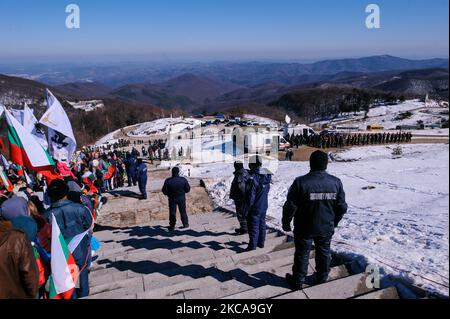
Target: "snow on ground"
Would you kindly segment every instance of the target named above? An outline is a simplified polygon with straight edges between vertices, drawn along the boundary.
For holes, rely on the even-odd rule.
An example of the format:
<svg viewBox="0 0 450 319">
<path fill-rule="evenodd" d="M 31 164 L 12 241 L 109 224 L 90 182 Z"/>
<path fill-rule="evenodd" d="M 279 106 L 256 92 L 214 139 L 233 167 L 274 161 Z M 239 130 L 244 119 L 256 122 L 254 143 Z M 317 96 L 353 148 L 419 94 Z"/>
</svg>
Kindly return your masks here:
<svg viewBox="0 0 450 319">
<path fill-rule="evenodd" d="M 136 137 L 146 137 L 150 135 L 161 134 L 167 134 L 171 133 L 175 134 L 184 131 L 185 129 L 197 127 L 202 123 L 201 121 L 196 119 L 190 118 L 163 118 L 151 122 L 147 122 L 139 125 L 133 130 L 129 134 L 129 136 Z"/>
<path fill-rule="evenodd" d="M 333 244 L 334 251 L 364 256 L 368 262 L 378 265 L 388 273 L 413 278 L 416 284 L 448 295 L 449 251 L 449 146 L 444 144 L 417 144 L 402 146 L 403 154 L 400 159 L 393 159 L 392 151 L 395 146 L 381 146 L 354 148 L 343 153 L 333 154 L 335 161 L 329 165 L 329 172 L 342 179 L 347 196 L 349 211 L 336 232 Z M 280 162 L 279 167 L 274 176 L 270 194 L 268 217 L 268 222 L 272 227 L 281 228 L 281 213 L 288 189 L 295 177 L 308 173 L 308 162 Z M 233 204 L 229 197 L 229 188 L 231 183 L 233 168 L 230 163 L 203 164 L 198 167 L 189 167 L 192 177 L 211 178 L 205 182 L 208 190 L 216 205 L 234 210 Z"/>
<path fill-rule="evenodd" d="M 426 104 L 417 100 L 410 100 L 394 105 L 380 106 L 373 108 L 371 108 L 367 115 L 367 118 L 364 118 L 364 112 L 359 112 L 354 116 L 341 118 L 330 121 L 325 121 L 313 123 L 310 125 L 321 125 L 326 124 L 330 126 L 339 124 L 351 126 L 358 126 L 360 130 L 365 130 L 367 126 L 376 124 L 381 125 L 387 130 L 396 129 L 397 126 L 404 125 L 417 125 L 417 121 L 422 121 L 426 124 L 433 124 L 440 123 L 441 119 L 448 119 L 449 117 L 448 108 L 436 106 L 430 107 L 425 107 L 431 105 L 438 105 L 436 104 Z M 430 130 L 428 129 L 419 131 L 419 133 L 432 135 L 435 130 Z M 410 111 L 411 115 L 409 118 L 400 119 L 398 116 Z"/>
<path fill-rule="evenodd" d="M 403 112 L 409 111 L 425 107 L 425 106 L 424 102 L 420 102 L 419 100 L 410 100 L 402 103 L 400 103 L 396 105 L 386 105 L 380 106 L 373 108 L 368 112 L 368 116 L 370 117 L 385 116 L 389 114 L 397 114 Z"/>
<path fill-rule="evenodd" d="M 83 101 L 73 102 L 68 101 L 69 105 L 70 103 L 74 109 L 80 109 L 85 111 L 86 112 L 90 112 L 99 108 L 103 108 L 104 106 L 104 102 L 101 100 L 91 100 L 87 101 Z"/>
<path fill-rule="evenodd" d="M 97 141 L 96 145 L 98 146 L 106 144 L 112 144 L 116 142 L 118 140 L 114 139 L 114 136 L 120 132 L 120 129 L 106 135 Z"/>
<path fill-rule="evenodd" d="M 246 114 L 242 117 L 246 120 L 250 120 L 251 121 L 256 122 L 262 125 L 268 125 L 272 127 L 277 127 L 281 124 L 279 123 L 281 122 L 273 120 L 269 118 L 258 116 L 256 115 Z"/>
<path fill-rule="evenodd" d="M 418 136 L 437 137 L 443 137 L 441 138 L 447 137 L 448 139 L 449 135 L 449 129 L 447 128 L 445 129 L 440 129 L 420 130 L 414 130 L 410 131 L 413 135 L 414 136 Z"/>
</svg>

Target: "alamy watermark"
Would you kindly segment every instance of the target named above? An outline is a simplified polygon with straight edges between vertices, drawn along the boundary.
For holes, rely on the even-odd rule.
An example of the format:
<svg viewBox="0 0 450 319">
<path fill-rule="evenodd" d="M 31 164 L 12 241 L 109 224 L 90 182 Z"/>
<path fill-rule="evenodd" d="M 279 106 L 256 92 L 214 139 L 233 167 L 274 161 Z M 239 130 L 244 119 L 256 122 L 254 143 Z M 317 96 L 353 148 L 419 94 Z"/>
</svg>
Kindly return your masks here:
<svg viewBox="0 0 450 319">
<path fill-rule="evenodd" d="M 69 14 L 66 19 L 65 24 L 68 29 L 80 29 L 80 9 L 78 5 L 76 4 L 70 4 L 66 6 L 65 12 Z"/>
<path fill-rule="evenodd" d="M 370 13 L 369 14 L 366 19 L 365 23 L 367 28 L 370 29 L 380 29 L 381 27 L 381 13 L 379 5 L 375 4 L 368 4 L 366 8 L 366 13 Z"/>
<path fill-rule="evenodd" d="M 366 287 L 369 289 L 379 289 L 380 287 L 380 271 L 379 267 L 369 264 L 366 268 L 366 272 L 367 276 L 366 281 Z"/>
</svg>

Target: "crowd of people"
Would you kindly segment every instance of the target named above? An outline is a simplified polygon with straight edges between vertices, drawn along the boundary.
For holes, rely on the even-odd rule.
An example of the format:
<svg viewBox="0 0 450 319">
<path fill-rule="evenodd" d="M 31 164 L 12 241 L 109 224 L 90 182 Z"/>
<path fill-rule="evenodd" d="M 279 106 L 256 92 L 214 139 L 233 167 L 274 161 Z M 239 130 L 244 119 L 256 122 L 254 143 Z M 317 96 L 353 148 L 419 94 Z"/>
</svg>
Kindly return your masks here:
<svg viewBox="0 0 450 319">
<path fill-rule="evenodd" d="M 297 148 L 303 145 L 306 145 L 312 147 L 324 149 L 331 148 L 341 148 L 351 146 L 359 146 L 374 145 L 400 143 L 410 143 L 413 137 L 411 132 L 365 133 L 335 133 L 325 132 L 325 133 L 307 136 L 301 135 L 293 135 L 295 134 L 287 135 L 285 138 L 292 146 Z"/>
<path fill-rule="evenodd" d="M 45 298 L 51 297 L 49 285 L 51 270 L 51 256 L 52 216 L 54 216 L 62 235 L 67 243 L 77 235 L 87 233 L 72 253 L 79 274 L 77 287 L 71 294 L 71 298 L 81 298 L 89 295 L 88 271 L 93 257 L 99 248 L 99 243 L 93 235 L 94 225 L 106 200 L 103 193 L 125 185 L 131 186 L 138 185 L 141 193 L 141 199 L 147 199 L 147 166 L 143 161 L 135 147 L 129 152 L 124 152 L 113 146 L 109 150 L 94 146 L 82 148 L 70 162 L 64 158 L 55 161 L 55 171 L 60 177 L 49 181 L 41 174 L 7 161 L 5 156 L 1 155 L 0 169 L 1 173 L 0 190 L 0 299 Z M 118 145 L 124 146 L 129 144 L 119 140 Z"/>
<path fill-rule="evenodd" d="M 50 290 L 52 217 L 56 221 L 63 237 L 67 241 L 82 233 L 87 233 L 72 252 L 79 276 L 77 285 L 71 295 L 72 299 L 89 296 L 89 285 L 88 272 L 93 258 L 100 245 L 94 235 L 94 225 L 102 207 L 106 202 L 103 194 L 118 187 L 138 185 L 143 200 L 147 199 L 147 165 L 143 162 L 143 157 L 153 161 L 168 158 L 165 140 L 156 140 L 144 145 L 144 141 L 135 141 L 133 145 L 142 145 L 141 152 L 134 147 L 128 152 L 121 150 L 131 145 L 130 140 L 119 140 L 113 144 L 100 146 L 83 147 L 70 162 L 63 158 L 56 162 L 56 170 L 61 178 L 48 181 L 40 174 L 7 161 L 3 155 L 0 167 L 2 173 L 0 197 L 0 284 L 0 298 L 50 298 Z M 317 150 L 311 156 L 310 163 L 311 169 L 310 173 L 295 180 L 289 190 L 283 213 L 282 223 L 284 231 L 291 231 L 291 222 L 294 218 L 295 253 L 293 272 L 285 277 L 292 289 L 300 289 L 305 283 L 309 255 L 313 242 L 316 248 L 316 283 L 326 282 L 330 268 L 330 243 L 335 229 L 346 212 L 345 194 L 340 180 L 326 172 L 328 160 L 327 154 Z M 230 198 L 235 202 L 236 214 L 240 227 L 235 230 L 237 235 L 249 234 L 248 251 L 264 248 L 266 232 L 266 218 L 272 174 L 262 167 L 262 158 L 257 154 L 249 159 L 249 168 L 245 169 L 242 162 L 234 162 L 234 177 L 230 190 Z M 292 146 L 308 145 L 317 148 L 324 148 L 411 142 L 412 133 L 392 133 L 344 134 L 326 133 L 312 136 L 294 135 L 286 137 Z M 175 166 L 172 170 L 172 177 L 165 181 L 162 191 L 169 199 L 169 232 L 175 229 L 177 207 L 181 215 L 182 229 L 190 227 L 186 206 L 186 195 L 191 190 L 187 179 L 181 177 L 179 168 Z M 286 158 L 291 161 L 294 154 L 290 149 Z"/>
</svg>

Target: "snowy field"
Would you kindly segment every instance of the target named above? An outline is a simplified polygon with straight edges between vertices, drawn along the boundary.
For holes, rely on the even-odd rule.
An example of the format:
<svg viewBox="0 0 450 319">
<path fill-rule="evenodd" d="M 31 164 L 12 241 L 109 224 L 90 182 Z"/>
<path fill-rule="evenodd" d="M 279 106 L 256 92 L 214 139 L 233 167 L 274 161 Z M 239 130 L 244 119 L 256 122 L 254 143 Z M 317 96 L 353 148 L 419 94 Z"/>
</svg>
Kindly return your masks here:
<svg viewBox="0 0 450 319">
<path fill-rule="evenodd" d="M 345 152 L 332 155 L 335 160 L 329 167 L 329 172 L 342 179 L 350 209 L 338 229 L 334 238 L 333 247 L 334 251 L 364 256 L 367 262 L 377 264 L 387 273 L 412 279 L 417 284 L 441 293 L 448 295 L 449 251 L 449 146 L 445 144 L 417 144 L 402 146 L 403 154 L 400 159 L 393 159 L 392 150 L 394 146 L 382 146 L 355 148 Z M 304 175 L 309 171 L 308 162 L 280 162 L 274 177 L 269 199 L 268 223 L 273 227 L 280 229 L 282 209 L 288 189 L 296 176 Z M 206 183 L 209 192 L 216 205 L 234 210 L 233 203 L 229 199 L 229 190 L 232 178 L 233 167 L 229 164 L 215 163 L 189 168 L 192 177 L 210 178 Z"/>
<path fill-rule="evenodd" d="M 191 118 L 163 118 L 150 122 L 144 123 L 139 125 L 133 130 L 129 133 L 129 136 L 134 137 L 146 137 L 150 135 L 154 135 L 167 134 L 171 133 L 175 134 L 183 131 L 189 128 L 194 128 L 200 126 L 202 122 L 199 120 Z"/>
<path fill-rule="evenodd" d="M 418 100 L 409 100 L 396 105 L 372 107 L 367 115 L 367 118 L 364 118 L 364 112 L 360 112 L 355 116 L 351 115 L 350 117 L 329 121 L 312 123 L 311 125 L 321 125 L 325 124 L 332 125 L 340 125 L 358 126 L 360 130 L 365 130 L 368 125 L 378 124 L 383 126 L 387 130 L 394 129 L 398 126 L 403 125 L 417 125 L 417 121 L 422 121 L 426 124 L 433 124 L 440 123 L 441 119 L 449 119 L 449 108 L 440 107 L 436 104 L 429 103 L 427 108 L 425 103 Z M 410 111 L 411 116 L 407 118 L 402 119 L 397 116 Z M 437 130 L 422 130 L 417 132 L 424 135 Z"/>
<path fill-rule="evenodd" d="M 280 126 L 280 122 L 272 119 L 255 115 L 250 114 L 246 114 L 242 117 L 246 120 L 256 122 L 262 125 L 267 125 L 271 127 L 276 127 Z"/>
</svg>

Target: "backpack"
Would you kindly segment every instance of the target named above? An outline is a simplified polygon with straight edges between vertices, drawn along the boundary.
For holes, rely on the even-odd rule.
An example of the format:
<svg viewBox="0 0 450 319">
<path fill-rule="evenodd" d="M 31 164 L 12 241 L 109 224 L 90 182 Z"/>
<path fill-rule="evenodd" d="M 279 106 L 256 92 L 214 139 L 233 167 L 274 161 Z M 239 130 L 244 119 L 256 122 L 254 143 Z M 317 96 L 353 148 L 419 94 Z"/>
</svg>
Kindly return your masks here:
<svg viewBox="0 0 450 319">
<path fill-rule="evenodd" d="M 236 176 L 235 176 L 232 182 L 230 190 L 230 199 L 234 200 L 235 201 L 244 201 L 248 192 L 248 181 L 250 177 L 247 171 L 243 171 L 245 172 L 240 174 Z"/>
</svg>

